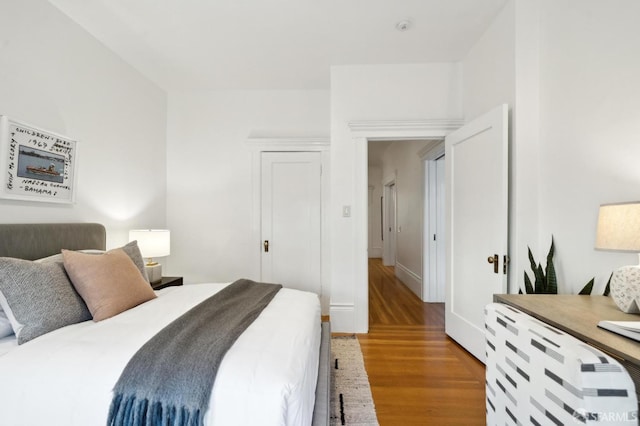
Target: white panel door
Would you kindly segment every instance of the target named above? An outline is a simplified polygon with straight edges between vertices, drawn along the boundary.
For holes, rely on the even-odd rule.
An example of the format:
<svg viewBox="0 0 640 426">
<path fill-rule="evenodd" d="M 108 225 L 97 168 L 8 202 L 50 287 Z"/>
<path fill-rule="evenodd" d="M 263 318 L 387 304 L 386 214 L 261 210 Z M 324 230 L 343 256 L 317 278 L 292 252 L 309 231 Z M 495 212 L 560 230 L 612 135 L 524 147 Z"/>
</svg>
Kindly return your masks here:
<svg viewBox="0 0 640 426">
<path fill-rule="evenodd" d="M 508 105 L 502 105 L 450 134 L 445 140 L 446 163 L 447 213 L 447 279 L 445 317 L 446 333 L 484 363 L 485 354 L 484 321 L 484 306 L 492 301 L 493 293 L 505 293 L 507 289 L 507 276 L 504 261 L 507 254 L 508 238 Z"/>
<path fill-rule="evenodd" d="M 386 236 L 383 246 L 383 265 L 388 266 L 396 266 L 396 234 L 397 230 L 396 217 L 397 206 L 396 193 L 396 187 L 395 182 L 384 186 L 385 215 L 386 219 L 384 236 Z"/>
<path fill-rule="evenodd" d="M 261 231 L 262 235 L 261 278 L 265 282 L 279 283 L 286 287 L 309 291 L 321 295 L 321 152 L 263 152 L 261 159 Z"/>
<path fill-rule="evenodd" d="M 425 233 L 425 247 L 429 247 L 424 261 L 428 267 L 428 282 L 428 291 L 424 294 L 428 294 L 428 298 L 423 301 L 431 303 L 445 303 L 446 271 L 446 201 L 445 178 L 445 156 L 443 155 L 433 160 L 428 160 L 426 164 L 428 175 L 426 185 L 428 186 L 427 215 L 425 222 L 428 223 L 428 229 Z"/>
</svg>

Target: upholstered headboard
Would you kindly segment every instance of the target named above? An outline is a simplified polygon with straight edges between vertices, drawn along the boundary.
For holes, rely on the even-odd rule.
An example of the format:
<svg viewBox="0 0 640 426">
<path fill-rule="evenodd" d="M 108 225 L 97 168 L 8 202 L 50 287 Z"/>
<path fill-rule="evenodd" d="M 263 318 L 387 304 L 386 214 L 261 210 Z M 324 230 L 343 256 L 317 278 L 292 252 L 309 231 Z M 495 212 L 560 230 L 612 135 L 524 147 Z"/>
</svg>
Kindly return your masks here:
<svg viewBox="0 0 640 426">
<path fill-rule="evenodd" d="M 95 249 L 104 250 L 106 246 L 106 231 L 103 225 L 95 223 L 39 223 L 35 224 L 0 224 L 0 256 L 33 260 L 59 253 L 61 249 L 79 250 L 84 249 Z"/>
</svg>

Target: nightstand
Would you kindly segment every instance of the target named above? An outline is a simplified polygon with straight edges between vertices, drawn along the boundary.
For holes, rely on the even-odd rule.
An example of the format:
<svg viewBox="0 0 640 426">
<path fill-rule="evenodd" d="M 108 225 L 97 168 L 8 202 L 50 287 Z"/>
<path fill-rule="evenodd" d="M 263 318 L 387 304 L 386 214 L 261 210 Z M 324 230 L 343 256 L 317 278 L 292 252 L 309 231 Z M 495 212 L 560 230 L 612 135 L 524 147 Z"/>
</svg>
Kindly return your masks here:
<svg viewBox="0 0 640 426">
<path fill-rule="evenodd" d="M 162 277 L 162 281 L 152 284 L 151 285 L 153 289 L 153 290 L 157 290 L 165 288 L 171 286 L 182 286 L 183 284 L 183 277 Z"/>
</svg>

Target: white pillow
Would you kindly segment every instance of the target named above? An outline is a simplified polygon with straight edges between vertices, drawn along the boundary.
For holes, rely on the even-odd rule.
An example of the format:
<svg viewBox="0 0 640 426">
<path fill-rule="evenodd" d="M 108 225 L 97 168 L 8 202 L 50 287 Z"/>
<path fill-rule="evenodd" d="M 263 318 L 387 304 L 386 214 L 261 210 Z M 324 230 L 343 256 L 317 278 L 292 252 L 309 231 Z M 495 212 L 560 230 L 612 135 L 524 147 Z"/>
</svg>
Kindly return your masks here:
<svg viewBox="0 0 640 426">
<path fill-rule="evenodd" d="M 63 257 L 62 253 L 58 253 L 46 257 L 34 260 L 34 262 L 40 263 L 44 263 L 63 262 Z M 104 254 L 105 252 L 104 250 L 92 249 L 77 250 L 82 253 L 93 254 Z"/>
<path fill-rule="evenodd" d="M 0 308 L 0 338 L 6 337 L 11 335 L 14 334 L 11 324 L 7 317 L 6 313 L 3 311 L 1 307 Z"/>
</svg>

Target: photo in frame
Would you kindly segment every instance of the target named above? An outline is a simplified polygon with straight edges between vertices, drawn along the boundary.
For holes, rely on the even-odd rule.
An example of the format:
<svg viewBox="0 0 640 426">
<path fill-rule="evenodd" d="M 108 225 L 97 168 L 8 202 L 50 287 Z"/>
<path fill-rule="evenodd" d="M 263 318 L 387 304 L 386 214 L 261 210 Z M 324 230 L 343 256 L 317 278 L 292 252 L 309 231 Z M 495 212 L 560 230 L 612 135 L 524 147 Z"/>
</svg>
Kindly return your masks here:
<svg viewBox="0 0 640 426">
<path fill-rule="evenodd" d="M 50 131 L 44 130 L 28 124 L 14 120 L 6 116 L 0 116 L 0 166 L 1 180 L 0 197 L 10 199 L 59 203 L 73 203 L 75 199 L 75 184 L 77 157 L 77 141 Z"/>
</svg>

